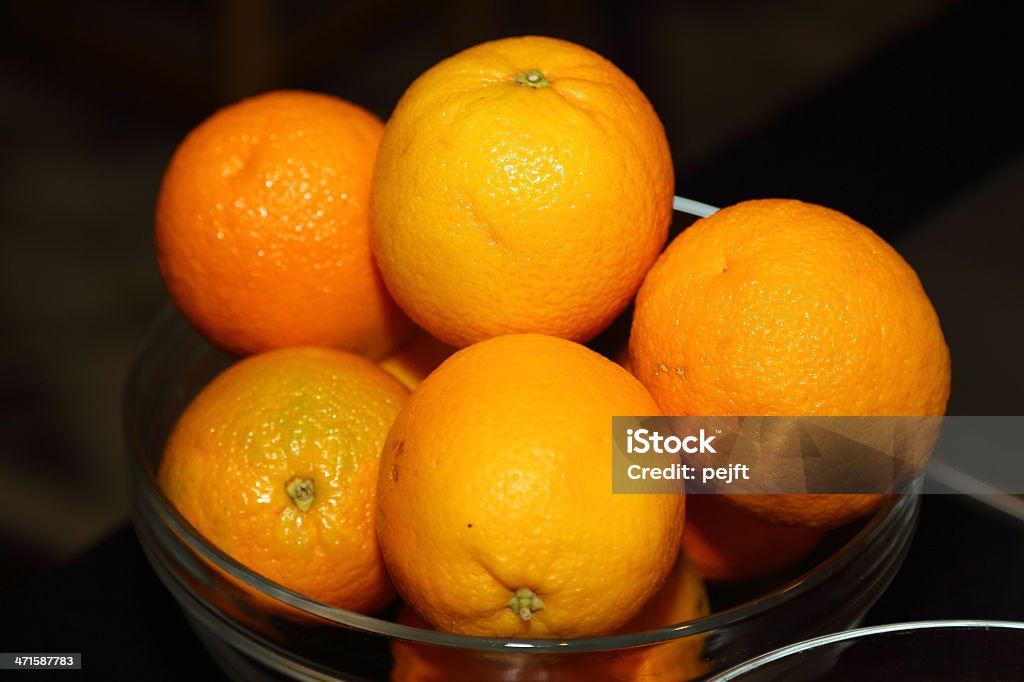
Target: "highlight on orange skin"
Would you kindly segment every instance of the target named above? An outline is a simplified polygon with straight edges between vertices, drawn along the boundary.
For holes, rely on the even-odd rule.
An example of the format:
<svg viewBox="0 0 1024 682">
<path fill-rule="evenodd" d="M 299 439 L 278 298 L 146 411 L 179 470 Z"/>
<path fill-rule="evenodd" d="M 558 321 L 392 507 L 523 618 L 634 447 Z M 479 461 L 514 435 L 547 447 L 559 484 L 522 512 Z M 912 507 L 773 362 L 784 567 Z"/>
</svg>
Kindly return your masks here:
<svg viewBox="0 0 1024 682">
<path fill-rule="evenodd" d="M 241 356 L 287 346 L 311 345 L 333 347 L 374 358 L 385 356 L 403 340 L 410 323 L 388 294 L 371 252 L 369 204 L 372 174 L 384 125 L 377 116 L 354 104 L 329 95 L 298 91 L 272 91 L 224 107 L 196 126 L 178 146 L 165 172 L 157 201 L 154 233 L 158 264 L 169 294 L 184 316 L 214 344 Z"/>
</svg>

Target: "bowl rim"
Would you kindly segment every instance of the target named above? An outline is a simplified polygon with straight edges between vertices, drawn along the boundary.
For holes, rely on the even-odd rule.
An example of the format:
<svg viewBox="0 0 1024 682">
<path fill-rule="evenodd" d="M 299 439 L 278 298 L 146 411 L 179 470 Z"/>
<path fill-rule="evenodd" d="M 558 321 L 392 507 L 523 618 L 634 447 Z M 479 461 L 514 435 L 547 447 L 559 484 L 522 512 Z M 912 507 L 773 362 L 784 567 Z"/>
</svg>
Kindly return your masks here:
<svg viewBox="0 0 1024 682">
<path fill-rule="evenodd" d="M 909 634 L 927 630 L 1019 630 L 1024 632 L 1024 622 L 996 620 L 947 619 L 904 622 L 863 627 L 825 635 L 788 645 L 753 658 L 709 678 L 707 682 L 728 682 L 784 658 L 849 640 L 864 639 L 886 634 Z"/>
<path fill-rule="evenodd" d="M 161 521 L 188 549 L 248 587 L 302 612 L 348 629 L 415 643 L 484 651 L 561 653 L 622 649 L 662 643 L 723 628 L 790 600 L 818 586 L 853 560 L 861 548 L 871 544 L 902 516 L 899 512 L 918 502 L 916 490 L 890 498 L 859 530 L 831 555 L 802 574 L 767 593 L 707 616 L 651 630 L 572 639 L 520 639 L 474 636 L 437 631 L 398 623 L 330 606 L 304 596 L 265 578 L 237 562 L 210 543 L 177 511 L 158 486 L 156 474 L 147 457 L 139 429 L 139 419 L 132 417 L 142 392 L 141 378 L 160 342 L 182 325 L 189 325 L 169 301 L 163 307 L 145 334 L 129 370 L 123 395 L 122 414 L 125 446 L 129 453 L 136 502 L 148 503 Z M 717 211 L 716 207 L 674 196 L 674 211 L 701 217 Z"/>
</svg>

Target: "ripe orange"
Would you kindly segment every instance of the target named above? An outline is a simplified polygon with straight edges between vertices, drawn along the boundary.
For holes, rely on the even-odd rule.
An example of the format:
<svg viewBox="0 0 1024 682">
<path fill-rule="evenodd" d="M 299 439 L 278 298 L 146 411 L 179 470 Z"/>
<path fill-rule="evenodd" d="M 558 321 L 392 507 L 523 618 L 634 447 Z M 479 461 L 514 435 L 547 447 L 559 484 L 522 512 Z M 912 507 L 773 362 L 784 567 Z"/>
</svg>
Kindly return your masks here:
<svg viewBox="0 0 1024 682">
<path fill-rule="evenodd" d="M 368 206 L 372 171 L 384 125 L 372 114 L 339 98 L 306 92 L 278 91 L 247 99 L 219 111 L 196 127 L 178 147 L 165 173 L 157 205 L 155 234 L 158 262 L 170 295 L 188 319 L 215 344 L 242 355 L 295 344 L 332 346 L 374 357 L 384 356 L 402 340 L 409 323 L 387 294 L 370 251 Z"/>
<path fill-rule="evenodd" d="M 456 349 L 438 340 L 419 328 L 415 328 L 404 343 L 398 349 L 377 363 L 411 390 L 416 388 L 431 372 L 453 353 Z"/>
<path fill-rule="evenodd" d="M 436 646 L 423 645 L 395 639 L 390 646 L 394 662 L 389 678 L 393 682 L 532 682 L 537 676 L 536 667 L 531 664 L 532 658 L 528 656 L 505 655 L 473 652 Z M 430 629 L 430 625 L 425 621 L 407 604 L 402 603 L 396 622 L 414 627 Z M 549 682 L 545 666 L 542 673 L 544 682 Z"/>
<path fill-rule="evenodd" d="M 384 606 L 394 595 L 376 539 L 374 511 L 380 453 L 386 434 L 409 391 L 367 359 L 330 349 L 292 348 L 251 356 L 226 369 L 196 397 L 179 419 L 167 443 L 159 472 L 159 485 L 184 518 L 218 548 L 252 570 L 288 588 L 328 604 L 367 613 Z"/>
<path fill-rule="evenodd" d="M 767 523 L 778 525 L 798 526 L 814 529 L 829 529 L 848 523 L 876 512 L 890 496 L 878 494 L 741 494 L 725 496 L 730 502 L 748 511 Z"/>
<path fill-rule="evenodd" d="M 680 542 L 684 511 L 683 495 L 613 495 L 611 491 L 611 416 L 656 413 L 657 407 L 639 382 L 611 361 L 573 342 L 541 335 L 527 334 L 493 338 L 452 355 L 416 389 L 390 431 L 382 459 L 378 501 L 378 532 L 389 569 L 401 596 L 436 628 L 460 633 L 509 637 L 576 637 L 609 633 L 628 622 L 661 584 L 675 559 Z"/>
<path fill-rule="evenodd" d="M 701 657 L 705 636 L 690 636 L 655 646 L 603 653 L 587 653 L 580 655 L 558 655 L 541 658 L 535 655 L 464 654 L 447 649 L 395 641 L 391 648 L 395 661 L 391 676 L 394 682 L 601 682 L 637 682 L 660 679 L 669 679 L 683 682 L 706 674 L 708 665 Z M 710 612 L 707 595 L 700 577 L 690 561 L 681 553 L 662 587 L 620 632 L 640 632 L 663 628 L 707 616 Z M 418 627 L 429 627 L 411 608 L 404 604 L 399 613 L 399 622 Z"/>
<path fill-rule="evenodd" d="M 638 294 L 630 341 L 632 368 L 666 414 L 714 416 L 809 415 L 942 415 L 949 394 L 950 360 L 939 321 L 915 273 L 897 252 L 865 226 L 834 210 L 793 200 L 745 201 L 696 222 L 673 241 L 651 270 Z M 881 496 L 774 496 L 742 495 L 732 499 L 770 522 L 829 527 L 868 512 L 882 502 Z"/>
<path fill-rule="evenodd" d="M 711 495 L 692 495 L 687 498 L 687 521 L 684 530 L 684 550 L 691 559 L 701 577 L 710 582 L 731 582 L 757 579 L 771 574 L 798 561 L 809 553 L 823 537 L 824 531 L 820 529 L 772 525 L 764 522 L 749 512 Z"/>
<path fill-rule="evenodd" d="M 709 672 L 709 666 L 702 656 L 706 635 L 692 635 L 657 645 L 598 655 L 585 655 L 574 660 L 575 674 L 565 679 L 616 682 L 644 682 L 663 679 L 685 682 L 699 678 Z M 704 617 L 710 614 L 708 598 L 703 582 L 693 563 L 684 552 L 680 552 L 675 565 L 661 588 L 648 602 L 631 622 L 622 628 L 621 632 L 640 632 L 659 629 Z"/>
<path fill-rule="evenodd" d="M 629 303 L 665 241 L 671 217 L 674 180 L 670 153 L 662 125 L 649 102 L 633 81 L 604 58 L 580 46 L 557 39 L 531 36 L 504 39 L 477 45 L 439 63 L 418 78 L 403 95 L 387 125 L 375 173 L 372 200 L 372 245 L 389 290 L 407 313 L 435 337 L 459 347 L 497 335 L 535 331 L 583 342 L 597 334 Z"/>
</svg>

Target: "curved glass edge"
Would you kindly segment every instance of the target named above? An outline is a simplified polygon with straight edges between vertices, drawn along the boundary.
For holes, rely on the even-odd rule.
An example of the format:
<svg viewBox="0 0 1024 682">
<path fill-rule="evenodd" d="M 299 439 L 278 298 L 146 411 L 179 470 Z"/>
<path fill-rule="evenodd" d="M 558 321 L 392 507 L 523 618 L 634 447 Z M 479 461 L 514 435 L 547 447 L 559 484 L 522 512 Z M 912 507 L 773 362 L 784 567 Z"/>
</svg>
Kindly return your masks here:
<svg viewBox="0 0 1024 682">
<path fill-rule="evenodd" d="M 701 218 L 711 215 L 719 210 L 719 208 L 702 202 L 687 198 L 678 196 L 673 196 L 673 209 L 678 212 Z"/>
<path fill-rule="evenodd" d="M 1024 622 L 975 620 L 932 620 L 879 625 L 849 630 L 822 636 L 780 648 L 749 660 L 741 664 L 710 678 L 706 682 L 728 682 L 786 657 L 846 641 L 895 633 L 910 633 L 921 630 L 955 629 L 974 630 L 988 630 L 992 629 L 1019 630 L 1024 634 Z"/>
<path fill-rule="evenodd" d="M 845 566 L 859 546 L 869 542 L 887 528 L 892 519 L 899 517 L 894 508 L 914 502 L 914 495 L 903 496 L 878 512 L 870 523 L 828 559 L 774 592 L 706 617 L 652 630 L 570 640 L 526 639 L 501 639 L 442 632 L 402 624 L 330 606 L 308 598 L 261 576 L 235 561 L 207 541 L 175 510 L 171 504 L 146 476 L 148 501 L 160 520 L 188 543 L 190 549 L 234 578 L 278 601 L 313 616 L 351 629 L 417 643 L 453 646 L 466 649 L 511 651 L 518 650 L 542 650 L 548 653 L 592 651 L 629 648 L 666 642 L 719 629 L 743 620 L 757 612 L 789 600 L 814 587 Z"/>
<path fill-rule="evenodd" d="M 624 649 L 662 643 L 719 629 L 745 619 L 766 608 L 781 604 L 815 587 L 849 563 L 859 547 L 869 544 L 905 514 L 907 507 L 917 504 L 918 481 L 908 493 L 887 501 L 856 534 L 826 560 L 770 593 L 706 617 L 653 630 L 568 640 L 546 639 L 502 639 L 442 632 L 405 625 L 333 607 L 308 598 L 265 578 L 236 562 L 206 540 L 188 521 L 181 517 L 159 488 L 156 475 L 146 458 L 134 413 L 141 390 L 141 372 L 158 341 L 176 324 L 183 323 L 173 306 L 169 304 L 163 308 L 146 334 L 129 372 L 122 405 L 125 441 L 131 457 L 132 483 L 164 524 L 189 545 L 189 549 L 232 577 L 278 601 L 313 616 L 354 630 L 416 643 L 458 647 L 465 649 L 513 652 L 517 651 L 572 652 Z M 716 211 L 715 207 L 685 199 L 698 206 L 687 209 L 674 206 L 677 211 L 701 216 L 698 210 Z"/>
</svg>

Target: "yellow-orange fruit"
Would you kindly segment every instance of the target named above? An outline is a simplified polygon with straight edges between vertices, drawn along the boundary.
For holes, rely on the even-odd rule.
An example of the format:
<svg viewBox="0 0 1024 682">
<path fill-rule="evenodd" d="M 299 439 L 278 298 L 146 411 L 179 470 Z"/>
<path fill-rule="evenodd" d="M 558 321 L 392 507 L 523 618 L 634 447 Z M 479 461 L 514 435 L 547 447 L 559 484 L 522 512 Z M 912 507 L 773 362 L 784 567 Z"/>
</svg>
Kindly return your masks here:
<svg viewBox="0 0 1024 682">
<path fill-rule="evenodd" d="M 365 358 L 339 351 L 315 348 L 289 348 L 251 356 L 228 368 L 203 389 L 180 417 L 167 443 L 159 470 L 159 485 L 181 515 L 215 546 L 248 568 L 292 590 L 328 604 L 365 613 L 376 611 L 390 601 L 394 594 L 376 538 L 374 508 L 381 449 L 392 422 L 409 393 L 399 382 Z"/>
<path fill-rule="evenodd" d="M 684 517 L 684 495 L 612 495 L 612 415 L 652 414 L 658 409 L 640 383 L 609 360 L 577 344 L 549 336 L 527 334 L 498 337 L 472 346 L 451 356 L 417 388 L 391 428 L 382 459 L 378 501 L 378 532 L 388 567 L 402 597 L 436 628 L 460 633 L 512 637 L 578 637 L 612 632 L 629 621 L 661 584 L 677 556 Z"/>
<path fill-rule="evenodd" d="M 413 644 L 396 640 L 391 645 L 395 661 L 391 676 L 394 682 L 639 682 L 664 679 L 685 682 L 707 673 L 708 666 L 701 656 L 706 635 L 694 635 L 653 646 L 608 652 L 545 656 L 483 653 L 463 653 L 444 648 Z M 679 624 L 707 616 L 710 612 L 707 595 L 700 577 L 690 561 L 682 553 L 661 588 L 620 632 L 642 632 Z M 411 608 L 404 604 L 399 613 L 399 622 L 417 627 L 429 627 Z"/>
<path fill-rule="evenodd" d="M 914 271 L 895 250 L 865 226 L 836 211 L 795 200 L 772 199 L 742 202 L 696 222 L 672 242 L 650 271 L 638 293 L 630 341 L 632 368 L 666 414 L 707 416 L 942 415 L 950 386 L 950 359 L 937 316 Z M 827 527 L 843 523 L 878 508 L 884 498 L 878 495 L 737 495 L 732 500 L 769 522 Z"/>
<path fill-rule="evenodd" d="M 387 124 L 375 172 L 372 200 L 372 246 L 388 287 L 402 308 L 433 336 L 458 347 L 503 334 L 537 332 L 584 342 L 598 333 L 628 304 L 664 244 L 671 219 L 674 180 L 670 153 L 662 124 L 638 86 L 606 59 L 578 45 L 551 38 L 530 36 L 503 39 L 474 46 L 430 68 L 407 89 Z"/>
</svg>

